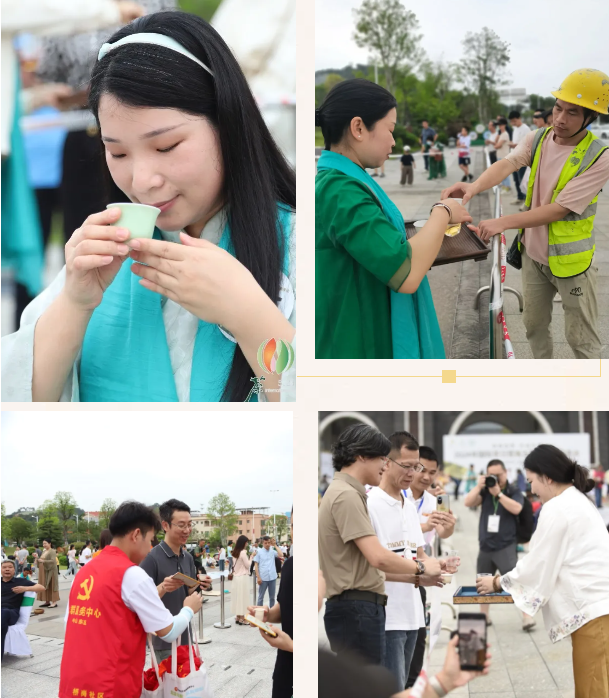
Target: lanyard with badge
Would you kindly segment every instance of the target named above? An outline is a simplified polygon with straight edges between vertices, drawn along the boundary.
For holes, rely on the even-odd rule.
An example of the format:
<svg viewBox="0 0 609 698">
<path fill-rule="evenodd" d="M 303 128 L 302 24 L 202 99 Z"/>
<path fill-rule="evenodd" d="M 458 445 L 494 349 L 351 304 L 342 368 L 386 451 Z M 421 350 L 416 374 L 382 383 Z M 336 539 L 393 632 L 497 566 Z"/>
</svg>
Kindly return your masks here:
<svg viewBox="0 0 609 698">
<path fill-rule="evenodd" d="M 499 497 L 495 497 L 495 495 L 492 495 L 493 499 L 494 514 L 488 516 L 487 531 L 489 533 L 498 533 L 499 531 L 500 517 L 497 513 L 499 504 Z"/>
</svg>

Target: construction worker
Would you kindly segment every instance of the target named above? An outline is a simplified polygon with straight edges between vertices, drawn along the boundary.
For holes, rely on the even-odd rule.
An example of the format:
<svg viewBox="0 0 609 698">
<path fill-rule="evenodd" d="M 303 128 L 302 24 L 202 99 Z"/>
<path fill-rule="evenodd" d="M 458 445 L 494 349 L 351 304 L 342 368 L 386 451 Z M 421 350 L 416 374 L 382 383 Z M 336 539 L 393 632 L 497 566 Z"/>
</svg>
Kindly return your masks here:
<svg viewBox="0 0 609 698">
<path fill-rule="evenodd" d="M 609 113 L 609 76 L 596 69 L 579 69 L 570 74 L 552 94 L 557 99 L 553 109 L 553 126 L 539 129 L 528 134 L 513 152 L 490 167 L 474 183 L 457 183 L 442 192 L 442 198 L 462 196 L 464 205 L 474 196 L 497 185 L 513 172 L 524 166 L 531 167 L 525 202 L 526 211 L 496 219 L 481 221 L 478 228 L 470 226 L 485 241 L 509 229 L 518 229 L 517 247 L 521 255 L 522 283 L 524 299 L 524 325 L 534 358 L 553 358 L 553 347 L 551 327 L 553 298 L 559 292 L 564 310 L 566 339 L 577 358 L 601 359 L 601 344 L 598 331 L 597 286 L 598 268 L 592 263 L 595 250 L 594 222 L 599 192 L 609 179 L 609 148 L 586 129 L 599 115 Z"/>
</svg>

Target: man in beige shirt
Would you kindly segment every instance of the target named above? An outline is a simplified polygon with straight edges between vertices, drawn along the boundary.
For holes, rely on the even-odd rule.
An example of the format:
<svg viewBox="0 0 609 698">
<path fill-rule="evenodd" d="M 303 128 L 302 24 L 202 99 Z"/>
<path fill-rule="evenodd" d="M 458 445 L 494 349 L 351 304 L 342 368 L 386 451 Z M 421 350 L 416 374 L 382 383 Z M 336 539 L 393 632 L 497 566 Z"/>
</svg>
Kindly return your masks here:
<svg viewBox="0 0 609 698">
<path fill-rule="evenodd" d="M 587 127 L 602 113 L 607 113 L 607 96 L 598 90 L 588 96 L 584 82 L 580 93 L 572 99 L 588 98 L 587 107 L 560 99 L 562 88 L 554 94 L 557 98 L 553 111 L 553 128 L 542 141 L 539 164 L 534 181 L 530 210 L 496 219 L 481 221 L 478 228 L 471 226 L 485 241 L 509 229 L 523 229 L 522 246 L 522 284 L 525 305 L 523 319 L 534 358 L 553 358 L 553 348 L 551 328 L 553 298 L 558 291 L 561 297 L 565 316 L 565 336 L 576 358 L 601 358 L 601 344 L 598 332 L 598 316 L 596 292 L 597 266 L 592 262 L 586 271 L 575 276 L 556 277 L 549 267 L 549 224 L 567 219 L 570 214 L 582 215 L 609 179 L 609 150 L 605 150 L 588 169 L 569 181 L 552 204 L 552 198 L 564 165 L 576 146 L 588 135 Z M 456 184 L 442 192 L 442 198 L 462 196 L 464 204 L 475 195 L 492 188 L 512 172 L 532 164 L 532 145 L 535 135 L 532 131 L 507 157 L 493 165 L 471 184 Z"/>
<path fill-rule="evenodd" d="M 332 650 L 338 654 L 347 651 L 357 652 L 363 661 L 373 664 L 382 664 L 385 645 L 385 574 L 440 574 L 440 563 L 436 560 L 428 560 L 424 563 L 399 557 L 379 543 L 368 512 L 365 485 L 379 486 L 382 474 L 387 466 L 391 442 L 375 428 L 365 425 L 357 425 L 344 430 L 333 447 L 333 464 L 337 473 L 324 495 L 319 510 L 318 534 L 319 562 L 327 584 L 327 602 L 324 621 L 326 631 Z"/>
</svg>

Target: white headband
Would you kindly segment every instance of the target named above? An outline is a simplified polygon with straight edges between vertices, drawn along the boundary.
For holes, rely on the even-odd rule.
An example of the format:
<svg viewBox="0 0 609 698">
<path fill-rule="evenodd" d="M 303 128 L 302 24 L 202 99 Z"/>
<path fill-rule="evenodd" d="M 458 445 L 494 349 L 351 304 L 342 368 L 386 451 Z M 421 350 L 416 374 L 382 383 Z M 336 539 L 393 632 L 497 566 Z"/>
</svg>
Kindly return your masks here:
<svg viewBox="0 0 609 698">
<path fill-rule="evenodd" d="M 195 62 L 203 68 L 214 78 L 213 72 L 201 61 L 197 58 L 174 39 L 165 35 L 154 33 L 138 33 L 127 36 L 112 44 L 106 43 L 102 45 L 98 54 L 98 60 L 100 60 L 110 51 L 118 47 L 128 44 L 133 44 L 137 43 L 144 44 L 152 44 L 164 47 L 177 52 L 187 57 Z"/>
</svg>

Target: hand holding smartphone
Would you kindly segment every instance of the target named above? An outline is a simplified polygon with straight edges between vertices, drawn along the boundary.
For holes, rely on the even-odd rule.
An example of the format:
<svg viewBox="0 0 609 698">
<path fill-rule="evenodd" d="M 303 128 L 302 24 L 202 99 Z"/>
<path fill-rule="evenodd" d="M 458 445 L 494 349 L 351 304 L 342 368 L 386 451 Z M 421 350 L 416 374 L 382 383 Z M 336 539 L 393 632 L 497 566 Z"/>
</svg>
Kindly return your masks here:
<svg viewBox="0 0 609 698">
<path fill-rule="evenodd" d="M 268 625 L 268 624 L 255 618 L 255 617 L 247 613 L 244 618 L 248 622 L 252 625 L 260 629 L 268 635 L 272 637 L 277 637 L 277 635 Z"/>
<path fill-rule="evenodd" d="M 487 636 L 486 615 L 483 613 L 460 613 L 458 620 L 458 629 L 459 641 L 458 648 L 461 670 L 466 671 L 483 671 L 486 659 L 487 645 Z"/>
</svg>

